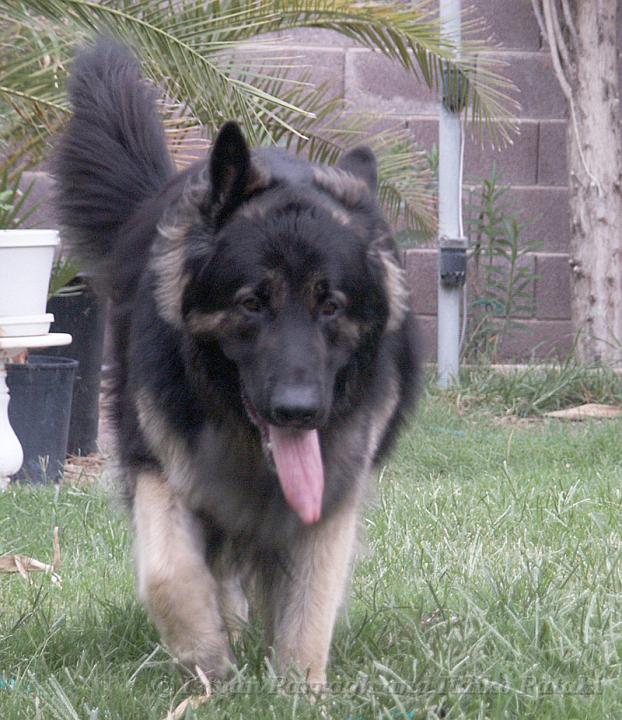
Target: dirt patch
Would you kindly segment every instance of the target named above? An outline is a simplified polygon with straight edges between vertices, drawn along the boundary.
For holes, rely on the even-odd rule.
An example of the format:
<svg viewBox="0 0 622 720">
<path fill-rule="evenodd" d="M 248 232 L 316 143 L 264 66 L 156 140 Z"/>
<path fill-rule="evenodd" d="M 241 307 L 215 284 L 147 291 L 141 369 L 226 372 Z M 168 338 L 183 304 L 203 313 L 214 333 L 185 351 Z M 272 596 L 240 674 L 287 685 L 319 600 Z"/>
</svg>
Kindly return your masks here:
<svg viewBox="0 0 622 720">
<path fill-rule="evenodd" d="M 492 424 L 506 427 L 521 428 L 525 428 L 543 424 L 543 418 L 540 416 L 535 416 L 521 417 L 514 415 L 494 415 L 492 418 Z"/>
</svg>

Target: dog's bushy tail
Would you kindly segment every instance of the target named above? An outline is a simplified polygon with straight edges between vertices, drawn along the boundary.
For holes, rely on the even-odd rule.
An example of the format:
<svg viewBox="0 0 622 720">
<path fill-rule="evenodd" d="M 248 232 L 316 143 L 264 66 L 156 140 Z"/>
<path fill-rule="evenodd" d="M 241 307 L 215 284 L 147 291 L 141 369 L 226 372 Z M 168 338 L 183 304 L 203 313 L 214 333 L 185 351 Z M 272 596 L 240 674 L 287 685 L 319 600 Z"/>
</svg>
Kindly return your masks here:
<svg viewBox="0 0 622 720">
<path fill-rule="evenodd" d="M 143 201 L 157 192 L 175 172 L 166 145 L 163 127 L 156 109 L 156 90 L 142 79 L 138 63 L 128 49 L 111 38 L 99 38 L 95 45 L 78 52 L 67 87 L 74 114 L 59 144 L 53 170 L 56 180 L 56 199 L 59 222 L 72 254 L 96 272 L 103 272 L 120 230 Z"/>
</svg>

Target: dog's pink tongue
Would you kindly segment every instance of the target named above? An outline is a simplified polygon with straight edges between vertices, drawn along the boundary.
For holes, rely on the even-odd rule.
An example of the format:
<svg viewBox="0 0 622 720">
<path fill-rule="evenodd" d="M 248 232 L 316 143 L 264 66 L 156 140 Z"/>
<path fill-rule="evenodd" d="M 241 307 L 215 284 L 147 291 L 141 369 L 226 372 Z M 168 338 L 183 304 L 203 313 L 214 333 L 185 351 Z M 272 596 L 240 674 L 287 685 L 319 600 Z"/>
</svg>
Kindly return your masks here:
<svg viewBox="0 0 622 720">
<path fill-rule="evenodd" d="M 320 519 L 324 484 L 324 475 L 317 429 L 309 431 L 285 429 L 269 425 L 269 435 L 273 456 L 281 486 L 288 504 L 297 513 L 304 523 L 309 524 L 316 522 Z"/>
</svg>

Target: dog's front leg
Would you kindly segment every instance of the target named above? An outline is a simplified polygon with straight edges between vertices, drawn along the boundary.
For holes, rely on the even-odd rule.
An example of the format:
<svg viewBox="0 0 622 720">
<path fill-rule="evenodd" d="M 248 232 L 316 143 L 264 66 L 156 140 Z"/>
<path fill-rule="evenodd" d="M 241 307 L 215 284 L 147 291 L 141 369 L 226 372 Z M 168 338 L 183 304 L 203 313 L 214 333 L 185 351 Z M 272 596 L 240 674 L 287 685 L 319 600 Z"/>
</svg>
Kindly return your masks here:
<svg viewBox="0 0 622 720">
<path fill-rule="evenodd" d="M 309 686 L 319 688 L 326 684 L 326 668 L 335 620 L 348 582 L 356 531 L 357 513 L 355 507 L 348 507 L 316 527 L 306 529 L 303 537 L 293 549 L 286 568 L 274 577 L 268 592 L 269 604 L 268 611 L 272 646 L 279 671 L 284 672 L 293 668 L 303 673 Z"/>
<path fill-rule="evenodd" d="M 220 678 L 227 674 L 232 659 L 218 601 L 218 584 L 206 564 L 203 533 L 195 516 L 185 508 L 168 483 L 157 473 L 141 473 L 137 479 L 133 510 L 135 537 L 134 547 L 139 595 L 156 625 L 163 639 L 177 658 L 191 670 L 197 665 L 211 677 Z"/>
</svg>

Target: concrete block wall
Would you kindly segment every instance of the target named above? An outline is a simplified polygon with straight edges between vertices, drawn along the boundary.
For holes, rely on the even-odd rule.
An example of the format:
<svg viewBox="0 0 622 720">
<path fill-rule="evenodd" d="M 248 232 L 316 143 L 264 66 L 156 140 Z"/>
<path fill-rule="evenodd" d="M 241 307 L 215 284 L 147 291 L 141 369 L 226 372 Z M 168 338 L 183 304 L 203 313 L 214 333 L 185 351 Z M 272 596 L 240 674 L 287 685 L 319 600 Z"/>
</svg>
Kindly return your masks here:
<svg viewBox="0 0 622 720">
<path fill-rule="evenodd" d="M 571 349 L 572 339 L 569 306 L 568 223 L 565 145 L 565 103 L 553 71 L 548 50 L 543 44 L 529 0 L 471 0 L 474 15 L 483 18 L 494 38 L 502 45 L 501 55 L 506 64 L 505 73 L 518 86 L 521 106 L 517 120 L 519 133 L 510 147 L 498 151 L 469 138 L 465 146 L 465 184 L 474 185 L 490 174 L 494 163 L 503 181 L 512 185 L 509 197 L 520 216 L 530 223 L 524 234 L 524 241 L 538 240 L 542 248 L 530 258 L 537 276 L 533 286 L 534 310 L 530 317 L 523 318 L 525 328 L 509 337 L 502 350 L 503 358 L 516 360 L 564 355 Z M 318 82 L 329 81 L 335 92 L 341 94 L 358 110 L 382 111 L 388 124 L 398 124 L 410 131 L 414 139 L 429 149 L 438 139 L 437 98 L 423 85 L 380 55 L 358 47 L 348 39 L 328 31 L 304 30 L 274 37 L 274 42 L 295 53 L 296 59 L 312 70 Z M 436 342 L 436 256 L 431 247 L 407 250 L 406 263 L 413 290 L 413 302 L 419 316 L 428 359 L 434 359 Z"/>
<path fill-rule="evenodd" d="M 500 44 L 500 58 L 506 65 L 503 72 L 518 87 L 520 107 L 517 116 L 518 133 L 510 146 L 500 150 L 469 136 L 465 144 L 465 205 L 468 191 L 490 175 L 494 166 L 502 182 L 512 186 L 506 197 L 513 210 L 526 225 L 521 237 L 524 243 L 536 243 L 539 249 L 526 259 L 536 278 L 531 285 L 533 313 L 520 317 L 522 327 L 512 331 L 500 348 L 500 360 L 524 360 L 565 356 L 572 348 L 573 334 L 570 318 L 570 271 L 568 261 L 568 240 L 569 232 L 565 135 L 565 101 L 554 73 L 548 49 L 544 44 L 529 0 L 471 0 L 472 13 L 483 20 L 486 27 L 484 34 Z M 318 69 L 318 77 L 325 78 L 327 56 L 330 52 L 331 80 L 335 87 L 343 86 L 344 96 L 354 108 L 384 114 L 387 126 L 400 125 L 409 130 L 414 140 L 429 148 L 438 141 L 438 101 L 436 95 L 423 84 L 382 56 L 329 32 L 307 30 L 293 33 L 282 39 L 284 47 L 295 47 L 298 59 L 310 67 Z M 431 246 L 406 250 L 405 260 L 427 359 L 434 360 L 436 352 L 436 252 Z"/>
<path fill-rule="evenodd" d="M 570 319 L 570 272 L 568 262 L 568 223 L 565 136 L 565 102 L 554 74 L 548 50 L 543 44 L 529 0 L 473 0 L 473 12 L 484 20 L 495 39 L 502 44 L 501 58 L 507 65 L 503 72 L 518 87 L 520 107 L 517 118 L 518 132 L 510 146 L 498 151 L 467 136 L 465 147 L 465 181 L 466 190 L 490 175 L 494 165 L 503 183 L 512 185 L 507 197 L 513 209 L 527 224 L 522 236 L 525 243 L 536 241 L 540 249 L 527 260 L 537 279 L 532 283 L 533 311 L 528 317 L 521 317 L 522 328 L 514 330 L 502 345 L 500 359 L 522 360 L 564 355 L 571 351 L 573 335 Z M 343 48 L 345 56 L 345 97 L 360 109 L 382 110 L 395 122 L 404 123 L 416 141 L 428 148 L 438 141 L 438 100 L 427 87 L 373 52 L 351 46 Z M 419 248 L 406 251 L 406 265 L 428 359 L 434 359 L 436 350 L 436 252 L 430 248 Z M 308 49 L 312 57 L 322 51 L 314 41 Z"/>
</svg>

